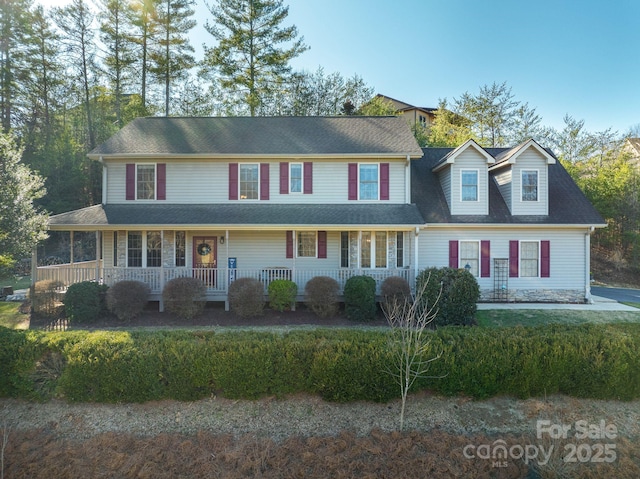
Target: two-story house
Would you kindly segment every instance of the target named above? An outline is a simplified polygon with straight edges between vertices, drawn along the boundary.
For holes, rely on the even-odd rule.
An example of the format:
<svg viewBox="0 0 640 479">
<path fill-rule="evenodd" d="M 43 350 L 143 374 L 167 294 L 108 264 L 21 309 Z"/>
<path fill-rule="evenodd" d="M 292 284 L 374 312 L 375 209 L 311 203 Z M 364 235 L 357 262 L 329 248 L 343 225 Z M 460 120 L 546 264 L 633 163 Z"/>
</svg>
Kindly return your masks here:
<svg viewBox="0 0 640 479">
<path fill-rule="evenodd" d="M 174 276 L 197 276 L 208 284 L 209 299 L 226 301 L 228 286 L 235 278 L 249 276 L 265 281 L 284 277 L 296 281 L 301 295 L 308 280 L 315 276 L 334 276 L 342 286 L 351 275 L 368 274 L 380 283 L 388 276 L 402 276 L 413 285 L 417 271 L 432 266 L 465 267 L 478 278 L 484 299 L 581 301 L 589 297 L 589 240 L 592 229 L 605 224 L 553 155 L 532 140 L 512 149 L 484 149 L 471 140 L 456 149 L 420 149 L 404 119 L 393 117 L 342 117 L 176 118 L 140 118 L 132 122 L 88 155 L 103 166 L 103 204 L 50 217 L 49 228 L 62 231 L 95 231 L 101 259 L 91 263 L 36 268 L 34 279 L 57 278 L 68 283 L 91 278 L 110 284 L 126 278 L 149 282 L 153 299 L 160 300 L 163 285 Z"/>
</svg>

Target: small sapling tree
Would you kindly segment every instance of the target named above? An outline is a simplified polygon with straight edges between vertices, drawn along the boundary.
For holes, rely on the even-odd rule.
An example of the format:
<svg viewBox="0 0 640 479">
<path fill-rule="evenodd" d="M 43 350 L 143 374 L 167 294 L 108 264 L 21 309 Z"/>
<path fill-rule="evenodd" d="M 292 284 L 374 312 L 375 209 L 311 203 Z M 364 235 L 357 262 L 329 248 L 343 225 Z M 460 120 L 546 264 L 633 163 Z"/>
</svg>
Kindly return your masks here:
<svg viewBox="0 0 640 479">
<path fill-rule="evenodd" d="M 388 365 L 388 372 L 395 377 L 400 388 L 401 394 L 400 430 L 403 431 L 407 396 L 413 385 L 418 378 L 428 378 L 427 374 L 432 362 L 440 358 L 443 353 L 430 354 L 431 335 L 429 326 L 434 320 L 437 314 L 436 306 L 440 296 L 431 304 L 421 301 L 428 284 L 428 279 L 418 286 L 415 297 L 410 297 L 395 296 L 383 303 L 382 308 L 390 328 L 388 345 L 391 356 L 391 360 Z"/>
</svg>

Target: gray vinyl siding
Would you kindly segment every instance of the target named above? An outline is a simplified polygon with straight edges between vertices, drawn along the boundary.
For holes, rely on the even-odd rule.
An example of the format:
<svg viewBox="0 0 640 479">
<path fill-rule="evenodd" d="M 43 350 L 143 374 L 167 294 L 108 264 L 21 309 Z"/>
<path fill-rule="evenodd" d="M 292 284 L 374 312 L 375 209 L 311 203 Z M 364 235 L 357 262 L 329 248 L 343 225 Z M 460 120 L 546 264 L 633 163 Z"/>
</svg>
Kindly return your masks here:
<svg viewBox="0 0 640 479">
<path fill-rule="evenodd" d="M 538 152 L 533 148 L 529 148 L 528 150 L 519 155 L 516 162 L 513 166 L 513 195 L 512 213 L 515 215 L 548 215 L 548 176 L 546 159 Z M 522 201 L 521 184 L 523 170 L 536 170 L 538 173 L 538 201 Z"/>
<path fill-rule="evenodd" d="M 373 159 L 363 159 L 359 161 L 345 160 L 319 160 L 313 162 L 313 194 L 280 194 L 280 161 L 232 161 L 236 163 L 269 163 L 269 203 L 325 204 L 349 203 L 348 194 L 348 163 L 381 163 L 386 162 L 390 164 L 389 200 L 384 203 L 405 203 L 406 197 L 405 192 L 408 187 L 406 183 L 406 161 L 380 161 Z M 229 203 L 229 161 L 186 160 L 172 161 L 163 161 L 166 165 L 166 203 L 184 204 Z M 107 203 L 126 203 L 126 161 L 111 161 L 107 164 Z M 257 203 L 261 200 L 250 200 Z M 147 163 L 155 161 L 147 159 Z M 291 160 L 290 162 L 304 162 Z"/>
<path fill-rule="evenodd" d="M 509 289 L 585 289 L 587 267 L 585 263 L 586 254 L 585 247 L 585 235 L 588 229 L 529 229 L 509 230 L 482 228 L 466 228 L 457 226 L 450 228 L 428 228 L 421 231 L 419 238 L 419 269 L 430 267 L 444 267 L 449 265 L 449 240 L 463 241 L 490 240 L 491 278 L 477 278 L 481 289 L 492 289 L 494 279 L 493 260 L 497 258 L 509 258 L 509 240 L 530 241 L 550 240 L 550 278 L 509 278 Z"/>
<path fill-rule="evenodd" d="M 438 173 L 438 177 L 446 200 L 450 210 L 452 206 L 451 201 L 451 168 L 447 167 Z"/>
<path fill-rule="evenodd" d="M 488 203 L 487 182 L 488 178 L 487 167 L 487 160 L 476 150 L 472 148 L 468 148 L 458 156 L 453 164 L 449 167 L 451 188 L 449 193 L 450 197 L 448 201 L 452 215 L 484 215 L 488 214 Z M 478 200 L 473 202 L 461 200 L 461 170 L 476 170 L 478 173 Z"/>
<path fill-rule="evenodd" d="M 497 182 L 496 183 L 501 194 L 510 211 L 512 210 L 512 172 L 511 167 L 506 167 L 500 170 L 493 176 L 493 180 Z"/>
</svg>

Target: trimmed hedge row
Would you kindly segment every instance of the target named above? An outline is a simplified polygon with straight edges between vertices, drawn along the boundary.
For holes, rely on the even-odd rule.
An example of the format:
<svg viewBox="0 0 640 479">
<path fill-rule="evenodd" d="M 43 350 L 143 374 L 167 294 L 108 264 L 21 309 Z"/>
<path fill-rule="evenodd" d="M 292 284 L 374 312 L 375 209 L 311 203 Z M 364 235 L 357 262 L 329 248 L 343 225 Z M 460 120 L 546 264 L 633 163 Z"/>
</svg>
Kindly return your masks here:
<svg viewBox="0 0 640 479">
<path fill-rule="evenodd" d="M 14 331 L 0 327 L 0 395 L 44 399 L 55 396 L 72 401 L 135 402 L 164 399 L 194 400 L 216 394 L 231 398 L 253 398 L 302 392 L 317 394 L 329 401 L 348 401 L 359 400 L 386 401 L 399 396 L 399 388 L 387 370 L 390 352 L 385 331 L 324 330 L 291 332 L 283 335 L 258 332 L 89 332 L 83 331 L 56 333 Z M 432 363 L 431 376 L 444 376 L 438 379 L 421 379 L 416 382 L 416 390 L 430 390 L 443 395 L 462 395 L 481 399 L 503 394 L 523 398 L 559 393 L 578 397 L 631 400 L 640 397 L 640 324 L 557 326 L 487 330 L 476 328 L 441 328 L 432 332 L 433 338 L 426 354 L 431 357 L 442 350 L 442 358 Z"/>
</svg>

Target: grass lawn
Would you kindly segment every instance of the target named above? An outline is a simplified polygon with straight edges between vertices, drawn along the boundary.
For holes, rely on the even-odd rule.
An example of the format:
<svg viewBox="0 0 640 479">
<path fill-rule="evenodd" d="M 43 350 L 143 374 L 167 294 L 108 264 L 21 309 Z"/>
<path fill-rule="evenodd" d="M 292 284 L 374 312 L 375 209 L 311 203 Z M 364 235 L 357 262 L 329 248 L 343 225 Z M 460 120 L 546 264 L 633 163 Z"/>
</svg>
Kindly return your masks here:
<svg viewBox="0 0 640 479">
<path fill-rule="evenodd" d="M 14 291 L 21 289 L 28 289 L 31 284 L 31 276 L 18 276 L 10 275 L 12 276 L 0 277 L 0 287 L 4 287 L 9 286 L 13 287 Z"/>
<path fill-rule="evenodd" d="M 615 311 L 584 311 L 562 310 L 500 310 L 480 310 L 476 312 L 476 318 L 480 327 L 492 328 L 496 328 L 520 326 L 540 326 L 553 323 L 562 324 L 577 324 L 596 323 L 629 322 L 640 323 L 640 310 L 637 312 Z"/>
<path fill-rule="evenodd" d="M 27 329 L 29 324 L 29 316 L 19 312 L 20 302 L 0 302 L 0 327 L 4 327 L 12 329 Z"/>
</svg>

